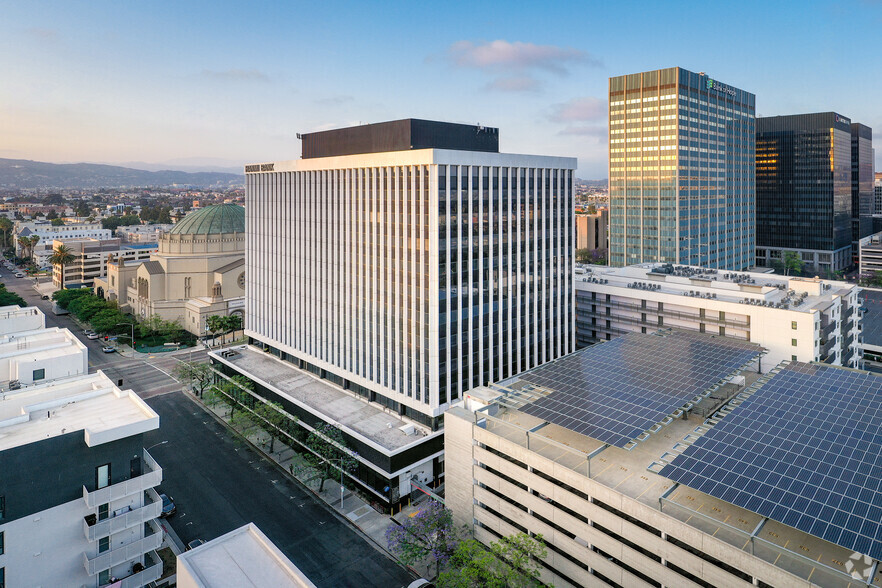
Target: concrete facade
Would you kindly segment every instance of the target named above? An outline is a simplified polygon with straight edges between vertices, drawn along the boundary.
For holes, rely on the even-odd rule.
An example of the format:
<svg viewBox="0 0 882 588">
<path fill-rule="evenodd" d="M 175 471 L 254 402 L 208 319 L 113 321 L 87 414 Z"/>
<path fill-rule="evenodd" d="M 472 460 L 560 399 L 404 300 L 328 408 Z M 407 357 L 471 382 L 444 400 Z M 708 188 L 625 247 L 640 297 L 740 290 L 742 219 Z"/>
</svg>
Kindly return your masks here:
<svg viewBox="0 0 882 588">
<path fill-rule="evenodd" d="M 3 498 L 3 509 L 0 513 L 0 535 L 4 536 L 0 562 L 7 586 L 105 586 L 119 580 L 123 587 L 141 587 L 161 577 L 162 563 L 155 551 L 162 542 L 162 531 L 156 521 L 163 504 L 153 488 L 162 481 L 162 469 L 143 448 L 142 433 L 159 427 L 159 416 L 131 391 L 118 390 L 101 371 L 7 394 L 0 410 L 0 494 Z"/>
<path fill-rule="evenodd" d="M 113 235 L 109 229 L 103 229 L 100 222 L 92 223 L 74 223 L 57 226 L 52 226 L 50 221 L 16 221 L 13 240 L 16 248 L 16 255 L 21 256 L 22 250 L 16 239 L 21 236 L 39 236 L 40 238 L 33 252 L 35 263 L 41 267 L 48 265 L 48 259 L 52 252 L 54 241 L 68 241 L 84 239 L 110 239 Z"/>
<path fill-rule="evenodd" d="M 755 342 L 768 349 L 768 358 L 762 362 L 766 372 L 783 360 L 820 361 L 836 365 L 860 367 L 861 321 L 859 290 L 855 285 L 844 282 L 746 272 L 710 272 L 701 268 L 672 265 L 670 274 L 663 264 L 642 264 L 623 268 L 610 268 L 602 266 L 579 266 L 575 271 L 577 334 L 581 346 L 631 332 L 649 332 L 662 327 L 713 333 Z"/>
<path fill-rule="evenodd" d="M 95 279 L 107 275 L 109 261 L 116 259 L 122 259 L 132 263 L 147 260 L 157 249 L 156 244 L 130 245 L 123 245 L 120 239 L 76 239 L 68 241 L 57 240 L 52 243 L 52 250 L 61 245 L 67 246 L 74 257 L 73 261 L 63 267 L 57 264 L 53 268 L 53 283 L 57 289 L 72 287 L 91 287 Z"/>
<path fill-rule="evenodd" d="M 591 251 L 598 250 L 609 250 L 608 233 L 609 217 L 607 209 L 602 209 L 593 214 L 583 214 L 577 213 L 575 217 L 576 227 L 576 250 L 587 249 Z"/>
<path fill-rule="evenodd" d="M 31 331 L 21 331 L 0 335 L 0 391 L 19 386 L 25 386 L 88 373 L 88 351 L 85 345 L 68 330 L 56 327 L 47 329 L 43 328 Z"/>
<path fill-rule="evenodd" d="M 38 307 L 27 307 L 23 308 L 18 306 L 12 305 L 13 306 L 0 307 L 0 336 L 18 332 L 35 330 L 45 328 L 45 315 Z"/>
<path fill-rule="evenodd" d="M 151 254 L 146 262 L 136 265 L 129 264 L 127 259 L 114 258 L 108 265 L 106 277 L 95 281 L 94 286 L 97 295 L 118 302 L 122 310 L 131 312 L 141 318 L 157 315 L 165 320 L 179 321 L 183 328 L 196 335 L 206 335 L 206 320 L 208 316 L 238 314 L 244 317 L 245 269 L 245 242 L 244 225 L 223 233 L 179 232 L 195 222 L 187 216 L 173 230 L 159 234 L 158 249 Z M 190 214 L 210 217 L 215 207 L 207 207 Z"/>
</svg>

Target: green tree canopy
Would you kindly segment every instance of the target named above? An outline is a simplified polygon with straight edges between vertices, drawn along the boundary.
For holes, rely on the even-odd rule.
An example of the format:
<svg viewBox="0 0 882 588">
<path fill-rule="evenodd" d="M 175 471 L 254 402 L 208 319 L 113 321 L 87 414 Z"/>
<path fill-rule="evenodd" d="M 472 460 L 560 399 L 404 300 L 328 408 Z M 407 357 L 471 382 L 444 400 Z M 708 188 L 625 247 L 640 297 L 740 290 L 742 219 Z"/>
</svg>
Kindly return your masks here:
<svg viewBox="0 0 882 588">
<path fill-rule="evenodd" d="M 547 551 L 541 535 L 532 537 L 522 532 L 512 536 L 504 537 L 486 547 L 474 539 L 461 542 L 453 553 L 444 572 L 440 574 L 437 583 L 438 588 L 530 588 L 543 586 L 539 579 L 540 564 L 538 560 L 547 556 Z"/>
<path fill-rule="evenodd" d="M 67 310 L 70 302 L 77 298 L 92 295 L 91 291 L 87 289 L 74 289 L 72 290 L 58 290 L 52 294 L 52 299 L 63 309 Z"/>
<path fill-rule="evenodd" d="M 319 492 L 323 491 L 323 487 L 326 480 L 337 476 L 341 467 L 346 471 L 352 471 L 357 467 L 358 463 L 354 456 L 354 452 L 347 447 L 346 442 L 340 429 L 327 423 L 320 423 L 311 431 L 306 440 L 306 445 L 311 451 L 302 454 L 309 466 L 316 471 L 321 479 Z"/>
<path fill-rule="evenodd" d="M 440 503 L 433 500 L 428 502 L 413 516 L 406 518 L 401 525 L 393 525 L 387 528 L 385 535 L 389 549 L 404 565 L 413 565 L 427 558 L 431 557 L 435 564 L 435 576 L 456 551 L 459 543 L 459 534 L 455 528 L 452 512 Z"/>
<path fill-rule="evenodd" d="M 19 295 L 13 292 L 7 291 L 5 284 L 0 283 L 0 306 L 6 306 L 17 305 L 21 307 L 26 307 L 27 305 L 26 301 Z"/>
</svg>

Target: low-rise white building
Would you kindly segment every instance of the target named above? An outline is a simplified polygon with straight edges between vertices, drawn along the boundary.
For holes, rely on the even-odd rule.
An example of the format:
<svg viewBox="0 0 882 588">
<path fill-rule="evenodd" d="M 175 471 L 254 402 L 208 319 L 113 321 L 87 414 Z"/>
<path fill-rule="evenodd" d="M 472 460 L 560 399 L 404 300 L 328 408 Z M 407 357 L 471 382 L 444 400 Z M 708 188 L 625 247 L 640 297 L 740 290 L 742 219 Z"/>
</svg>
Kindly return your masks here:
<svg viewBox="0 0 882 588">
<path fill-rule="evenodd" d="M 0 391 L 58 379 L 88 373 L 88 349 L 75 335 L 66 329 L 54 327 L 25 331 L 20 331 L 0 335 Z"/>
<path fill-rule="evenodd" d="M 882 272 L 882 233 L 876 233 L 863 238 L 859 242 L 859 272 L 862 277 L 867 277 L 876 272 Z"/>
<path fill-rule="evenodd" d="M 859 287 L 845 282 L 747 272 L 732 272 L 656 263 L 649 263 L 617 268 L 585 265 L 576 267 L 575 274 L 577 338 L 582 345 L 632 332 L 651 332 L 659 328 L 671 328 L 718 334 L 758 343 L 769 351 L 763 367 L 767 371 L 783 360 L 816 361 L 853 367 L 860 367 L 860 312 Z"/>
<path fill-rule="evenodd" d="M 162 469 L 143 447 L 143 434 L 159 427 L 159 416 L 133 392 L 120 390 L 101 371 L 5 394 L 0 406 L 0 568 L 5 586 L 75 586 L 102 587 L 120 582 L 120 586 L 141 587 L 161 577 L 163 565 L 155 550 L 161 546 L 163 531 L 156 521 L 163 504 L 154 488 L 162 481 Z"/>
<path fill-rule="evenodd" d="M 30 331 L 45 328 L 45 315 L 38 307 L 27 307 L 23 308 L 16 305 L 0 307 L 0 336 L 23 331 Z"/>
<path fill-rule="evenodd" d="M 128 243 L 157 243 L 162 234 L 170 231 L 174 226 L 174 224 L 152 224 L 150 225 L 132 225 L 119 227 L 116 231 L 116 236 Z"/>
<path fill-rule="evenodd" d="M 80 239 L 108 239 L 112 237 L 112 231 L 102 228 L 101 222 L 93 223 L 85 223 L 67 224 L 59 226 L 52 226 L 50 221 L 17 221 L 15 227 L 15 239 L 16 255 L 22 256 L 23 252 L 18 242 L 18 237 L 28 237 L 39 236 L 40 238 L 33 250 L 34 262 L 41 267 L 48 265 L 48 259 L 54 247 L 54 241 L 67 242 Z"/>
<path fill-rule="evenodd" d="M 254 523 L 250 523 L 179 555 L 177 559 L 177 587 L 182 588 L 237 588 L 246 586 L 282 588 L 316 588 L 309 578 L 286 557 L 273 542 L 268 539 Z"/>
<path fill-rule="evenodd" d="M 53 266 L 53 284 L 58 288 L 74 286 L 79 287 L 91 287 L 95 279 L 103 277 L 107 275 L 108 262 L 118 260 L 133 263 L 149 260 L 151 255 L 159 250 L 157 243 L 123 245 L 119 238 L 102 240 L 96 239 L 84 239 L 65 242 L 57 241 L 53 243 L 53 248 L 64 243 L 70 250 L 75 259 L 69 264 L 64 266 L 62 276 L 62 267 L 58 265 Z"/>
</svg>

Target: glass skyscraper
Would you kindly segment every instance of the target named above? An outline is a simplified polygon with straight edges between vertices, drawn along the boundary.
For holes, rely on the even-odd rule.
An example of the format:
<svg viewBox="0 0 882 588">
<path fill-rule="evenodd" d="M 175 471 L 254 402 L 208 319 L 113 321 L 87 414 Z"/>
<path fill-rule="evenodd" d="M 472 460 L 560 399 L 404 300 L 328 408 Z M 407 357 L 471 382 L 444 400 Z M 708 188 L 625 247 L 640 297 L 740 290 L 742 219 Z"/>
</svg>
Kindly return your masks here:
<svg viewBox="0 0 882 588">
<path fill-rule="evenodd" d="M 852 123 L 851 127 L 852 151 L 852 253 L 854 262 L 858 263 L 858 243 L 861 238 L 868 236 L 873 232 L 874 186 L 874 151 L 872 145 L 872 128 L 859 123 Z"/>
<path fill-rule="evenodd" d="M 709 268 L 743 270 L 754 264 L 755 236 L 753 218 L 755 199 L 755 96 L 714 79 L 703 73 L 694 73 L 678 67 L 609 78 L 610 263 L 617 266 L 656 261 L 695 265 Z"/>
<path fill-rule="evenodd" d="M 850 119 L 834 112 L 818 113 L 757 118 L 757 203 L 756 212 L 757 234 L 757 264 L 773 267 L 781 263 L 787 251 L 799 253 L 806 270 L 824 275 L 852 266 L 852 249 L 853 231 L 858 230 L 862 197 L 856 198 L 867 182 L 853 182 L 853 151 L 869 151 L 870 158 L 873 150 L 859 135 L 866 135 L 869 128 L 862 125 L 853 125 Z M 872 201 L 868 192 L 866 200 L 867 211 Z M 858 130 L 858 141 L 853 141 L 853 130 Z M 865 180 L 872 181 L 872 166 Z"/>
</svg>

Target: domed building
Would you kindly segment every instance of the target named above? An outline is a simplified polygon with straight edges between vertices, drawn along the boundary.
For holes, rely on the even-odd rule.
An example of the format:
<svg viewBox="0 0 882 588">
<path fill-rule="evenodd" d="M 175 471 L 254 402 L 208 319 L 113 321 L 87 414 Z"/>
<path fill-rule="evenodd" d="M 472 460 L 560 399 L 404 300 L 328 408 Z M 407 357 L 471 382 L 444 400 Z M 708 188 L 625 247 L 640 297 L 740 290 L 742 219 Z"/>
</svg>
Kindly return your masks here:
<svg viewBox="0 0 882 588">
<path fill-rule="evenodd" d="M 245 212 L 243 207 L 231 203 L 206 207 L 188 214 L 169 231 L 160 235 L 158 252 L 140 264 L 127 266 L 123 259 L 108 263 L 108 272 L 105 278 L 95 280 L 95 292 L 107 299 L 118 300 L 121 309 L 142 318 L 158 315 L 165 320 L 178 320 L 186 330 L 198 335 L 205 334 L 206 317 L 213 315 L 239 314 L 244 320 L 245 270 Z"/>
</svg>

